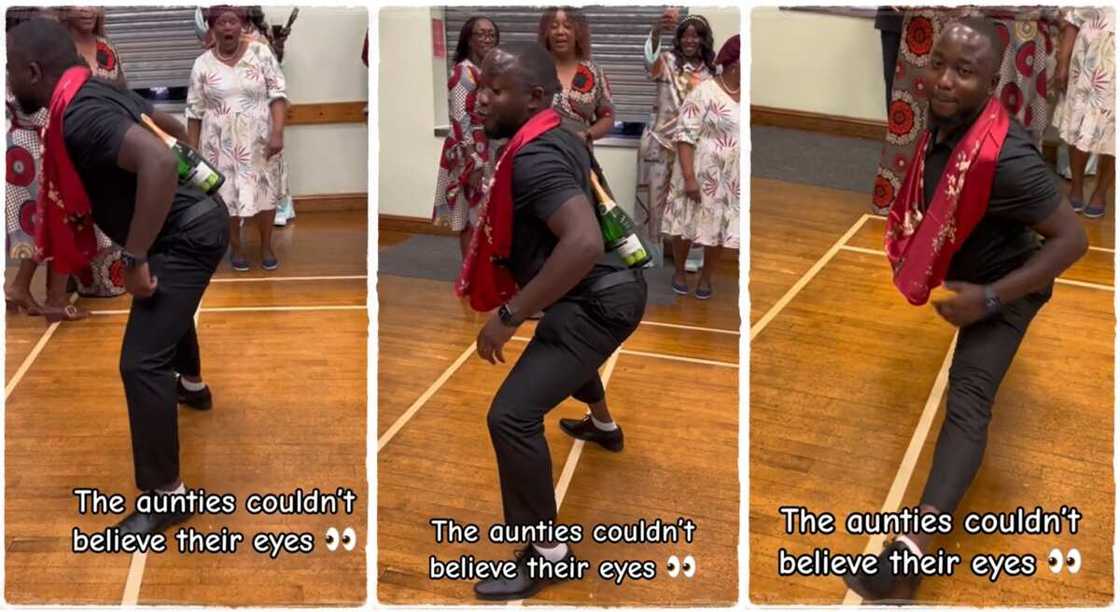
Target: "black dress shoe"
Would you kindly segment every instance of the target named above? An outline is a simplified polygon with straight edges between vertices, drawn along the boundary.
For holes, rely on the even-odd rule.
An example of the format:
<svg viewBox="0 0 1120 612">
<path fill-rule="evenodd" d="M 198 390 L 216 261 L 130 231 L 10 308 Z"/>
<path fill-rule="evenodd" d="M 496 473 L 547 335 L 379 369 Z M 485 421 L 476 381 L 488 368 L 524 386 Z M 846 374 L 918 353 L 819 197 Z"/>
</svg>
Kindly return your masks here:
<svg viewBox="0 0 1120 612">
<path fill-rule="evenodd" d="M 597 428 L 591 420 L 590 414 L 581 420 L 573 419 L 561 419 L 559 423 L 562 429 L 571 436 L 578 439 L 596 443 L 613 452 L 620 452 L 623 448 L 623 434 L 620 426 L 611 431 L 605 431 Z"/>
<path fill-rule="evenodd" d="M 476 595 L 479 599 L 494 601 L 516 600 L 531 597 L 550 584 L 563 581 L 565 579 L 536 577 L 530 576 L 529 562 L 533 559 L 539 559 L 538 563 L 547 561 L 531 544 L 517 553 L 516 566 L 517 570 L 515 578 L 509 579 L 502 577 L 483 580 L 475 584 L 474 588 Z M 556 564 L 570 563 L 574 556 L 569 545 L 567 555 Z M 538 564 L 536 572 L 538 576 L 541 572 Z"/>
<path fill-rule="evenodd" d="M 183 522 L 192 516 L 194 512 L 144 513 L 134 511 L 117 525 L 121 534 L 152 534 L 161 533 L 172 526 Z M 151 495 L 149 492 L 144 495 Z"/>
<path fill-rule="evenodd" d="M 914 596 L 921 578 L 919 574 L 893 574 L 889 555 L 895 550 L 910 550 L 903 542 L 891 541 L 879 555 L 873 572 L 848 574 L 842 576 L 848 587 L 863 598 L 864 603 L 893 604 L 913 603 Z"/>
<path fill-rule="evenodd" d="M 210 389 L 207 385 L 202 390 L 194 391 L 187 390 L 184 386 L 181 377 L 177 382 L 177 398 L 178 402 L 196 410 L 209 410 L 212 406 L 212 397 Z"/>
</svg>

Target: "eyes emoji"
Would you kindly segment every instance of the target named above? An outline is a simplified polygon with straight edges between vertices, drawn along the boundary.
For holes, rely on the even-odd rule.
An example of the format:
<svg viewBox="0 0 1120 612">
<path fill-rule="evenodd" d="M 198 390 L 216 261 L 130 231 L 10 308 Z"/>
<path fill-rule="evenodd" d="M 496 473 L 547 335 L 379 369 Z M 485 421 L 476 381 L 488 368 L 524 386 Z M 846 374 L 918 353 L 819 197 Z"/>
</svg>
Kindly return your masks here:
<svg viewBox="0 0 1120 612">
<path fill-rule="evenodd" d="M 333 552 L 338 549 L 340 544 L 347 551 L 352 551 L 356 544 L 356 533 L 352 527 L 348 527 L 341 533 L 334 527 L 330 527 L 327 531 L 324 540 L 328 549 Z"/>
<path fill-rule="evenodd" d="M 694 576 L 696 571 L 696 564 L 694 558 L 690 555 L 681 560 L 675 555 L 671 555 L 667 562 L 667 572 L 669 576 L 674 578 L 681 574 L 686 577 L 690 578 Z"/>
<path fill-rule="evenodd" d="M 1081 568 L 1082 561 L 1080 552 L 1075 548 L 1070 550 L 1067 554 L 1063 555 L 1061 550 L 1055 548 L 1050 551 L 1048 558 L 1048 564 L 1052 572 L 1056 574 L 1061 572 L 1064 564 L 1071 574 L 1077 574 Z"/>
</svg>

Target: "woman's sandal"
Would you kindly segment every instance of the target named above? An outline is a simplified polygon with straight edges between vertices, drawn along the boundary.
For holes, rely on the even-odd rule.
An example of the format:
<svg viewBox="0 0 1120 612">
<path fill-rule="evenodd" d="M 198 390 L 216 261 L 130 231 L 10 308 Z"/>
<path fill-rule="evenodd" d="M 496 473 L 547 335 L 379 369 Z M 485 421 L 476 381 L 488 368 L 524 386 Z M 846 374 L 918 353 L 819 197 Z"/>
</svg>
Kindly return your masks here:
<svg viewBox="0 0 1120 612">
<path fill-rule="evenodd" d="M 1083 209 L 1082 213 L 1086 218 L 1095 219 L 1103 217 L 1106 211 L 1106 205 L 1103 204 L 1099 206 L 1088 205 Z"/>
<path fill-rule="evenodd" d="M 71 304 L 64 307 L 42 306 L 42 313 L 49 323 L 55 323 L 63 321 L 75 321 L 85 319 L 92 315 L 88 310 L 79 309 L 76 305 Z"/>
</svg>

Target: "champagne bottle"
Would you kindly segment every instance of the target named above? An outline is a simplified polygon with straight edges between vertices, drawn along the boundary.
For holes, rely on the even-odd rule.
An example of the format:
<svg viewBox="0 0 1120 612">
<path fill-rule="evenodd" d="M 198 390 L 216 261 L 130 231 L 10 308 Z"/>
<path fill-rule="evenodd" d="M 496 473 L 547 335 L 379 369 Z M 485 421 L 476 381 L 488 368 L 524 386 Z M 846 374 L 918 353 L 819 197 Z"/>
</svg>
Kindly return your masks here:
<svg viewBox="0 0 1120 612">
<path fill-rule="evenodd" d="M 141 121 L 168 145 L 178 160 L 178 174 L 180 183 L 190 185 L 199 189 L 209 195 L 215 194 L 224 182 L 224 176 L 200 154 L 192 148 L 176 139 L 165 132 L 146 114 L 141 114 Z"/>
<path fill-rule="evenodd" d="M 651 257 L 643 246 L 639 237 L 635 232 L 633 222 L 624 210 L 616 204 L 599 183 L 596 172 L 592 171 L 590 177 L 591 183 L 599 201 L 597 206 L 600 228 L 607 251 L 618 250 L 619 254 L 629 268 L 639 268 L 646 267 L 651 261 Z"/>
</svg>

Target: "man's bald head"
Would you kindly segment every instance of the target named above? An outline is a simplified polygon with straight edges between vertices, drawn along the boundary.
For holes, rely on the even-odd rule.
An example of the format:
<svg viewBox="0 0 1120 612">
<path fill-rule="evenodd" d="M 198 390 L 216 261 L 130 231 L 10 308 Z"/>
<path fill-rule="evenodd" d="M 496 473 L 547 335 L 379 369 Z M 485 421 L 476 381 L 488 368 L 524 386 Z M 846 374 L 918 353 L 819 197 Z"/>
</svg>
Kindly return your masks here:
<svg viewBox="0 0 1120 612">
<path fill-rule="evenodd" d="M 983 17 L 969 17 L 950 22 L 943 32 L 944 37 L 954 28 L 962 30 L 959 34 L 976 37 L 987 44 L 986 51 L 982 52 L 984 58 L 988 61 L 993 73 L 998 73 L 1003 58 L 1005 46 L 993 21 Z"/>
<path fill-rule="evenodd" d="M 47 18 L 37 17 L 18 24 L 7 33 L 9 58 L 15 57 L 20 61 L 37 62 L 46 75 L 59 76 L 67 69 L 76 65 L 82 65 L 84 61 L 78 53 L 68 30 L 58 22 Z"/>
<path fill-rule="evenodd" d="M 536 43 L 523 43 L 495 48 L 489 53 L 485 63 L 492 61 L 494 69 L 508 73 L 521 85 L 528 89 L 540 86 L 549 98 L 562 90 L 553 58 L 544 47 Z"/>
<path fill-rule="evenodd" d="M 67 29 L 56 21 L 43 18 L 34 18 L 17 25 L 7 32 L 7 65 L 8 81 L 14 96 L 24 112 L 31 113 L 48 104 L 57 81 L 66 70 L 75 66 L 84 66 L 85 62 L 79 54 Z"/>
</svg>

